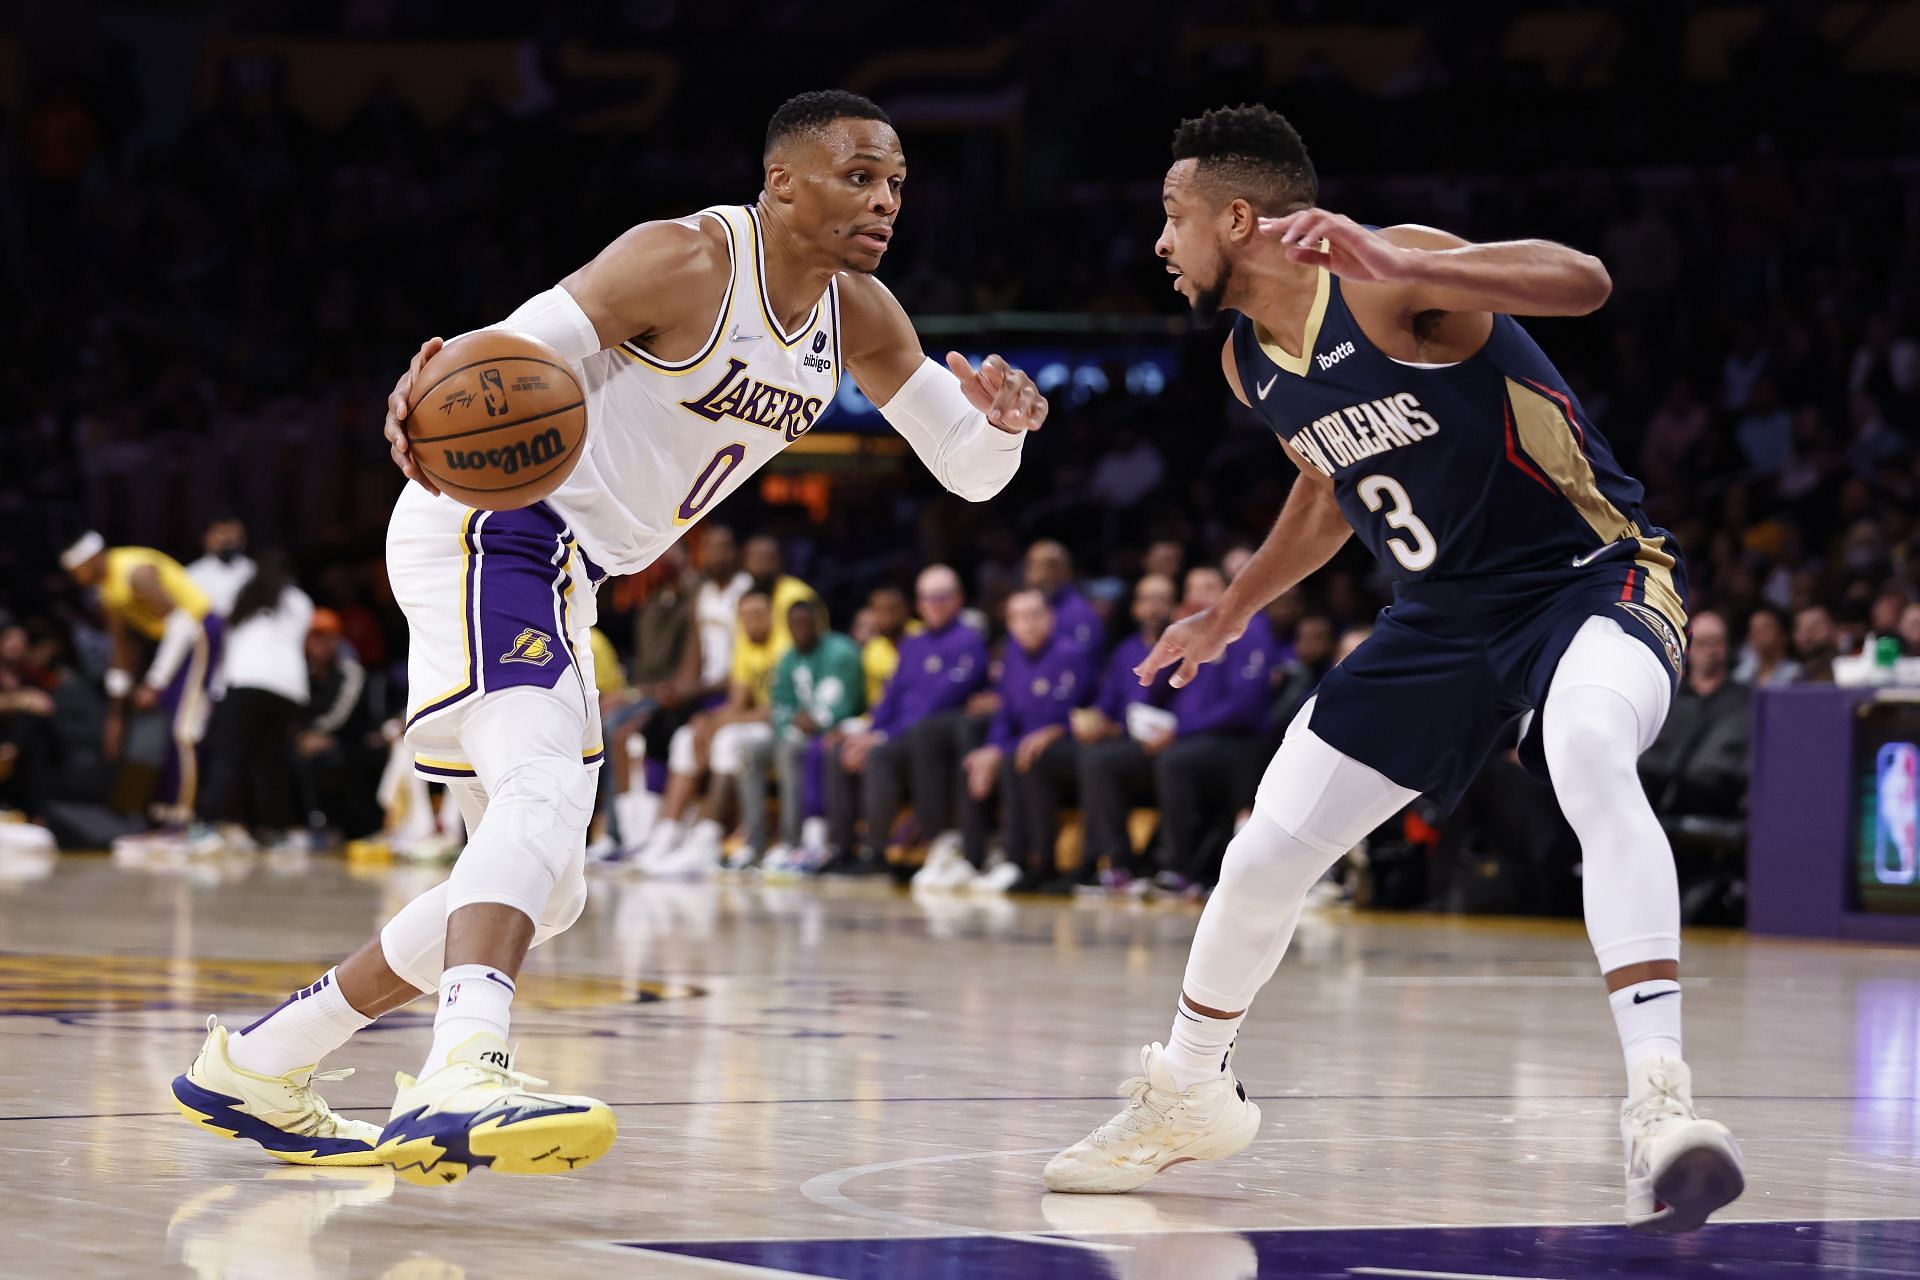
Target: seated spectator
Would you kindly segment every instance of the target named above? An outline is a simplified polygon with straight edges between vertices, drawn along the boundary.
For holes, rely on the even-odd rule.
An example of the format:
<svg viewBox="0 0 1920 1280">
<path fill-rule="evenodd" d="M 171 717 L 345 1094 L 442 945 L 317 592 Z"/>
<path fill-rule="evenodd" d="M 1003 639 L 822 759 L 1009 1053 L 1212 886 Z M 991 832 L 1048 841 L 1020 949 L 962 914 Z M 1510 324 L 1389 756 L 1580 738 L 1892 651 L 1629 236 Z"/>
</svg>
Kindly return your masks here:
<svg viewBox="0 0 1920 1280">
<path fill-rule="evenodd" d="M 1839 654 L 1839 635 L 1831 612 L 1824 605 L 1812 604 L 1800 609 L 1793 618 L 1793 655 L 1801 669 L 1801 679 L 1811 683 L 1833 683 L 1833 661 Z"/>
<path fill-rule="evenodd" d="M 861 645 L 861 659 L 865 684 L 864 706 L 876 706 L 899 663 L 898 645 L 906 635 L 921 630 L 920 622 L 912 619 L 904 593 L 898 587 L 882 586 L 870 592 L 865 612 L 871 617 L 872 634 L 865 637 L 855 636 L 856 642 Z"/>
<path fill-rule="evenodd" d="M 746 839 L 741 867 L 767 854 L 770 868 L 789 865 L 802 847 L 802 823 L 810 815 L 803 801 L 802 780 L 809 752 L 863 708 L 863 682 L 860 652 L 849 637 L 823 629 L 823 611 L 809 601 L 799 600 L 789 610 L 789 629 L 794 644 L 776 666 L 770 696 L 770 735 L 748 742 L 739 779 L 739 794 Z M 769 851 L 765 808 L 767 771 L 772 768 L 778 776 L 780 809 L 780 845 Z M 806 850 L 815 860 L 795 869 L 808 870 L 824 861 L 825 839 L 820 839 L 818 848 Z"/>
<path fill-rule="evenodd" d="M 1660 733 L 1639 761 L 1640 773 L 1656 811 L 1663 819 L 1690 816 L 1735 817 L 1745 812 L 1751 727 L 1751 695 L 1748 686 L 1729 679 L 1729 648 L 1726 621 L 1713 611 L 1703 611 L 1692 618 L 1686 674 Z"/>
<path fill-rule="evenodd" d="M 771 736 L 770 695 L 775 669 L 784 651 L 774 627 L 767 593 L 753 587 L 740 598 L 727 700 L 719 707 L 698 713 L 675 733 L 669 749 L 669 780 L 656 821 L 636 862 L 641 871 L 662 875 L 698 875 L 718 868 L 726 831 L 721 816 L 737 791 L 736 777 L 745 765 L 745 752 L 754 742 Z M 701 801 L 698 820 L 687 818 L 697 799 Z"/>
<path fill-rule="evenodd" d="M 637 729 L 642 736 L 647 760 L 665 763 L 673 737 L 694 715 L 723 701 L 731 668 L 734 622 L 739 596 L 747 586 L 742 576 L 735 593 L 734 575 L 723 556 L 731 545 L 731 535 L 721 530 L 721 541 L 708 534 L 708 546 L 721 548 L 720 555 L 710 559 L 707 576 L 696 575 L 688 566 L 685 548 L 675 543 L 660 557 L 664 574 L 642 604 L 635 620 L 631 692 L 620 699 L 622 706 L 610 720 L 608 732 L 624 735 Z M 717 570 L 727 575 L 721 583 L 710 576 Z M 723 621 L 712 616 L 716 609 L 725 609 Z"/>
<path fill-rule="evenodd" d="M 1920 602 L 1913 602 L 1906 605 L 1901 613 L 1898 624 L 1898 634 L 1901 640 L 1903 652 L 1908 657 L 1920 656 Z"/>
<path fill-rule="evenodd" d="M 955 827 L 959 728 L 966 719 L 965 703 L 987 680 L 988 658 L 984 638 L 960 619 L 965 601 L 958 576 L 946 565 L 933 565 L 918 575 L 915 604 L 926 629 L 901 640 L 898 667 L 864 729 L 845 734 L 837 753 L 838 768 L 829 771 L 829 839 L 840 866 L 857 871 L 881 869 L 892 826 L 910 793 L 920 831 L 931 834 L 950 831 Z M 856 809 L 865 819 L 864 836 L 855 836 Z"/>
<path fill-rule="evenodd" d="M 25 626 L 9 625 L 0 630 L 0 809 L 19 810 L 36 823 L 45 819 L 58 765 L 53 719 L 55 707 L 48 680 L 50 673 L 35 672 L 30 661 L 30 638 Z"/>
<path fill-rule="evenodd" d="M 347 839 L 358 838 L 380 829 L 383 818 L 375 797 L 389 747 L 382 736 L 378 686 L 368 681 L 363 665 L 344 647 L 340 619 L 329 609 L 315 609 L 305 641 L 309 700 L 295 742 L 295 774 L 308 826 L 332 830 Z"/>
<path fill-rule="evenodd" d="M 1337 656 L 1333 620 L 1315 613 L 1301 618 L 1294 628 L 1292 654 L 1273 671 L 1275 686 L 1270 722 L 1275 746 L 1320 682 L 1335 663 Z"/>
<path fill-rule="evenodd" d="M 1047 539 L 1033 543 L 1027 553 L 1024 565 L 1024 583 L 1027 588 L 1041 593 L 1055 620 L 1055 629 L 1070 642 L 1084 649 L 1103 647 L 1104 640 L 1096 611 L 1075 586 L 1072 560 L 1065 547 L 1056 541 Z"/>
<path fill-rule="evenodd" d="M 998 792 L 1005 859 L 975 879 L 975 888 L 998 892 L 1019 886 L 1031 890 L 1052 880 L 1057 812 L 1041 812 L 1026 778 L 1035 771 L 1070 777 L 1072 746 L 1067 731 L 1072 711 L 1092 700 L 1097 690 L 1094 674 L 1096 655 L 1057 629 L 1052 612 L 1039 590 L 1027 589 L 1010 596 L 1007 607 L 1008 643 L 997 683 L 1001 701 L 984 743 L 963 759 L 967 798 L 963 803 L 963 843 L 966 860 L 976 869 L 984 867 L 990 830 L 990 804 Z M 938 863 L 929 858 L 939 880 L 951 872 L 946 846 Z"/>
<path fill-rule="evenodd" d="M 771 536 L 761 535 L 749 539 L 745 545 L 743 565 L 752 587 L 768 595 L 773 618 L 773 644 L 783 654 L 792 644 L 787 628 L 789 611 L 794 603 L 807 599 L 824 610 L 824 604 L 813 588 L 803 581 L 784 572 L 783 558 L 779 542 Z M 828 625 L 823 611 L 821 626 Z M 736 640 L 740 633 L 736 626 Z"/>
<path fill-rule="evenodd" d="M 1153 762 L 1129 723 L 1130 709 L 1136 705 L 1164 708 L 1172 692 L 1169 681 L 1173 668 L 1162 668 L 1150 686 L 1142 685 L 1134 670 L 1148 655 L 1173 617 L 1174 585 L 1171 579 L 1150 573 L 1136 584 L 1131 612 L 1139 630 L 1121 641 L 1108 661 L 1095 704 L 1075 712 L 1071 719 L 1075 772 L 1085 829 L 1084 880 L 1097 872 L 1105 885 L 1119 889 L 1134 877 L 1136 859 L 1126 823 L 1130 810 L 1155 803 Z M 1050 769 L 1032 775 L 1035 786 L 1055 788 L 1053 795 L 1042 789 L 1036 800 L 1036 808 L 1052 802 L 1057 810 L 1065 789 Z"/>
<path fill-rule="evenodd" d="M 1802 666 L 1789 655 L 1787 626 L 1784 613 L 1770 605 L 1762 605 L 1753 611 L 1749 619 L 1747 638 L 1732 677 L 1738 683 L 1753 687 L 1791 684 L 1802 678 Z"/>
<path fill-rule="evenodd" d="M 1230 834 L 1230 818 L 1254 792 L 1269 755 L 1265 738 L 1271 701 L 1268 658 L 1269 634 L 1252 626 L 1214 662 L 1201 665 L 1193 680 L 1171 694 L 1175 726 L 1143 744 L 1154 760 L 1161 815 L 1157 889 L 1170 894 L 1196 897 L 1201 886 L 1211 882 Z M 1225 591 L 1225 579 L 1218 569 L 1198 568 L 1187 574 L 1185 609 L 1189 613 L 1211 607 Z"/>
</svg>

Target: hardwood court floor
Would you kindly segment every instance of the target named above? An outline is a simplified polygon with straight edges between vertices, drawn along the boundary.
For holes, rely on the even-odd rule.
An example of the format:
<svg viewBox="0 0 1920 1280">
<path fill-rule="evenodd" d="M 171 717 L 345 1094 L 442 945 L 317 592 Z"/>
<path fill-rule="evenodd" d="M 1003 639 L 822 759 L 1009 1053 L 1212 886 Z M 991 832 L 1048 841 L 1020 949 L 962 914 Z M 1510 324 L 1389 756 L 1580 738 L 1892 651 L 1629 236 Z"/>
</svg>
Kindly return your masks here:
<svg viewBox="0 0 1920 1280">
<path fill-rule="evenodd" d="M 250 1017 L 339 957 L 432 876 L 400 869 L 354 878 L 332 858 L 285 864 L 262 858 L 134 872 L 88 856 L 7 868 L 0 905 L 0 1276 L 403 1277 L 1079 1277 L 1635 1277 L 1920 1276 L 1920 954 L 1701 935 L 1688 939 L 1687 1032 L 1701 1104 L 1745 1143 L 1751 1188 L 1720 1225 L 1678 1242 L 1629 1237 L 1619 1228 L 1618 1049 L 1583 934 L 1565 924 L 1314 914 L 1243 1038 L 1238 1067 L 1268 1117 L 1255 1147 L 1232 1162 L 1179 1168 L 1132 1197 L 1046 1196 L 1038 1177 L 1045 1156 L 1109 1115 L 1141 1041 L 1163 1037 L 1196 912 L 1187 908 L 1020 901 L 923 905 L 879 885 L 667 885 L 601 876 L 582 922 L 530 963 L 515 1021 L 523 1069 L 614 1103 L 623 1132 L 611 1155 L 577 1176 L 531 1179 L 480 1174 L 447 1191 L 396 1185 L 388 1172 L 297 1170 L 188 1126 L 173 1113 L 164 1086 L 198 1048 L 205 1013 Z M 381 1022 L 328 1063 L 361 1071 L 328 1091 L 336 1104 L 370 1119 L 384 1116 L 393 1071 L 417 1066 L 427 1017 L 410 1013 Z"/>
</svg>

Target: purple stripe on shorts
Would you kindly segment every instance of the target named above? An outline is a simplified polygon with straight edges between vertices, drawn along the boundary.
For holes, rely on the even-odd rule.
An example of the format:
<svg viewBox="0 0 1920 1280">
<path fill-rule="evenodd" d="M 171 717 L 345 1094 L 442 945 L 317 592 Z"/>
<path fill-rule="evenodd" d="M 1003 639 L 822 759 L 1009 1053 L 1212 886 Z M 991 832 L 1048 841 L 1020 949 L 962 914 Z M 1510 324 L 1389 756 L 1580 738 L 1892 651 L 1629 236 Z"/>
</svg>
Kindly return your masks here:
<svg viewBox="0 0 1920 1280">
<path fill-rule="evenodd" d="M 521 510 L 495 513 L 479 531 L 480 557 L 478 652 L 481 688 L 488 693 L 515 687 L 552 688 L 575 666 L 563 623 L 563 590 L 567 581 L 567 541 L 563 525 L 550 510 L 537 506 Z"/>
</svg>

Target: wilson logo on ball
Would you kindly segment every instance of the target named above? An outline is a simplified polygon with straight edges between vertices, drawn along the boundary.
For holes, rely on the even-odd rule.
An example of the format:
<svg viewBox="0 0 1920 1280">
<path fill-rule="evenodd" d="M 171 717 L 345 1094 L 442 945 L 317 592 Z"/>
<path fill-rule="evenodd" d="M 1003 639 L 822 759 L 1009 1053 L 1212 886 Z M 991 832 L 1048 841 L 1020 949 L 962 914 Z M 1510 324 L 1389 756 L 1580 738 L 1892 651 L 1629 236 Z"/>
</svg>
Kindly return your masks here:
<svg viewBox="0 0 1920 1280">
<path fill-rule="evenodd" d="M 512 475 L 524 468 L 536 467 L 551 462 L 568 452 L 561 432 L 555 428 L 548 429 L 529 439 L 505 447 L 463 450 L 445 447 L 442 452 L 447 471 L 497 469 L 507 475 Z"/>
</svg>

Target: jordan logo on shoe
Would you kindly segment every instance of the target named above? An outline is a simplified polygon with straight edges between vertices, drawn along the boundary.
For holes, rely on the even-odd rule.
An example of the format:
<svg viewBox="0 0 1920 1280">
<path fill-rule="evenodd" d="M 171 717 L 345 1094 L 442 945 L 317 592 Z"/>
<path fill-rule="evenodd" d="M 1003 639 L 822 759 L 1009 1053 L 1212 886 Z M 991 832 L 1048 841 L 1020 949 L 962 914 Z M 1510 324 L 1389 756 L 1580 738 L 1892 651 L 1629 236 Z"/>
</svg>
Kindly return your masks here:
<svg viewBox="0 0 1920 1280">
<path fill-rule="evenodd" d="M 1679 993 L 1675 990 L 1668 990 L 1650 995 L 1636 992 L 1631 1001 L 1636 1005 L 1645 1003 Z"/>
</svg>

